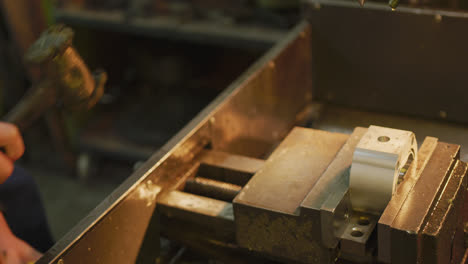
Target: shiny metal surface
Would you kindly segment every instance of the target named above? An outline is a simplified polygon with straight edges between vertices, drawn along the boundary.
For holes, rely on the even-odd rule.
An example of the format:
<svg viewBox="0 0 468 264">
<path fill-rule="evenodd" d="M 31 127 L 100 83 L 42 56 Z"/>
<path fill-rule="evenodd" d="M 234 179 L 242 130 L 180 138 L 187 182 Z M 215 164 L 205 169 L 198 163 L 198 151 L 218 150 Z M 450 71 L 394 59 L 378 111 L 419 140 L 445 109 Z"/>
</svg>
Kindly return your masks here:
<svg viewBox="0 0 468 264">
<path fill-rule="evenodd" d="M 347 135 L 303 128 L 295 127 L 290 133 L 274 151 L 259 172 L 257 172 L 235 199 L 235 203 L 292 215 L 297 214 L 299 206 L 316 182 L 327 168 L 348 138 Z"/>
<path fill-rule="evenodd" d="M 153 219 L 156 201 L 162 195 L 172 190 L 174 186 L 195 163 L 195 157 L 210 141 L 213 149 L 259 157 L 268 150 L 287 133 L 294 123 L 297 112 L 303 108 L 312 97 L 311 91 L 310 36 L 308 25 L 304 22 L 291 31 L 287 36 L 221 94 L 194 119 L 155 154 L 104 201 L 47 252 L 37 263 L 57 263 L 60 259 L 66 263 L 115 263 L 154 262 L 158 256 L 159 240 L 159 225 L 157 219 Z"/>
</svg>

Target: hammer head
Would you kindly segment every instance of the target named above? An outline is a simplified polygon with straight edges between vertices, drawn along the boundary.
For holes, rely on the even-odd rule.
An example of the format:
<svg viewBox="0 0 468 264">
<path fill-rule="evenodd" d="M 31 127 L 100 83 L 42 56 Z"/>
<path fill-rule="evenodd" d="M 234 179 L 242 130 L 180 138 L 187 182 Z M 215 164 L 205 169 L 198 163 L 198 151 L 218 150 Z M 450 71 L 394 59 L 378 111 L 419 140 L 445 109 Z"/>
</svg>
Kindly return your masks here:
<svg viewBox="0 0 468 264">
<path fill-rule="evenodd" d="M 40 69 L 39 74 L 33 81 L 33 86 L 30 90 L 20 102 L 7 116 L 6 120 L 24 128 L 28 124 L 49 108 L 59 103 L 63 108 L 71 110 L 88 109 L 94 106 L 98 102 L 102 95 L 104 90 L 104 85 L 107 79 L 105 72 L 99 71 L 92 74 L 82 59 L 72 45 L 72 41 L 74 33 L 71 29 L 61 25 L 55 25 L 42 33 L 38 40 L 33 43 L 25 55 L 25 61 L 28 66 Z"/>
<path fill-rule="evenodd" d="M 39 66 L 41 70 L 38 80 L 35 82 L 48 81 L 54 85 L 50 89 L 56 89 L 57 101 L 62 103 L 66 109 L 89 108 L 96 104 L 103 93 L 103 86 L 106 80 L 106 76 L 103 71 L 99 71 L 92 75 L 90 71 L 80 56 L 72 45 L 74 33 L 71 29 L 62 25 L 56 25 L 43 32 L 37 41 L 32 44 L 25 55 L 26 63 L 31 66 Z"/>
</svg>

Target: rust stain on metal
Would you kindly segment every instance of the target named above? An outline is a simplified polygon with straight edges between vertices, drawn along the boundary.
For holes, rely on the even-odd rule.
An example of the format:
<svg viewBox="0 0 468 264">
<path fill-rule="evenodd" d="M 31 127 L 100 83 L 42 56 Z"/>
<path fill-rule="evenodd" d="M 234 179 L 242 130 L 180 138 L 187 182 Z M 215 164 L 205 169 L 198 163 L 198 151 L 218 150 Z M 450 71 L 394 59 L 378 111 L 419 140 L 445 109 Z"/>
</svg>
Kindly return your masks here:
<svg viewBox="0 0 468 264">
<path fill-rule="evenodd" d="M 145 184 L 140 185 L 136 190 L 137 195 L 135 197 L 140 200 L 146 201 L 146 206 L 151 206 L 155 201 L 157 196 L 161 190 L 161 187 L 157 185 L 153 184 L 152 180 L 148 180 Z"/>
</svg>

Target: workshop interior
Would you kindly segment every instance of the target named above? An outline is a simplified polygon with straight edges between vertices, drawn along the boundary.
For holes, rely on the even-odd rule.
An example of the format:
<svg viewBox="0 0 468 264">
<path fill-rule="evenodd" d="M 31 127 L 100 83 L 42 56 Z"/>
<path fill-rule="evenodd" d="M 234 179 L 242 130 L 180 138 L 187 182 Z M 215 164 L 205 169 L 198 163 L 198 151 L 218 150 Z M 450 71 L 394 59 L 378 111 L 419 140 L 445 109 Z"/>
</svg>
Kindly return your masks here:
<svg viewBox="0 0 468 264">
<path fill-rule="evenodd" d="M 26 152 L 17 164 L 27 169 L 37 182 L 55 243 L 36 263 L 45 264 L 104 263 L 155 263 L 160 264 L 249 263 L 468 263 L 468 2 L 460 0 L 195 0 L 2 0 L 0 8 L 0 109 L 4 121 L 17 125 L 24 137 Z"/>
</svg>

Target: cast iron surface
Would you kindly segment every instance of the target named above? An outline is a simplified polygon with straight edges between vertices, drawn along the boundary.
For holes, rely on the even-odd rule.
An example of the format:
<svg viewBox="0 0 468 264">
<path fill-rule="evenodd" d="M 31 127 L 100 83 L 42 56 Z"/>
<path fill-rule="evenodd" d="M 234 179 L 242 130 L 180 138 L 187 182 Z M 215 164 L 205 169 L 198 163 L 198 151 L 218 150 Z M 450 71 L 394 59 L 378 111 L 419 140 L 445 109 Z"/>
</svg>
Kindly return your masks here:
<svg viewBox="0 0 468 264">
<path fill-rule="evenodd" d="M 301 210 L 301 204 L 311 189 L 321 177 L 349 137 L 348 135 L 304 128 L 295 127 L 269 157 L 264 166 L 253 177 L 234 200 L 234 208 L 237 242 L 242 247 L 282 259 L 310 263 L 326 263 L 334 258 L 334 254 L 322 245 L 319 234 L 321 230 L 320 218 L 313 218 Z"/>
</svg>

